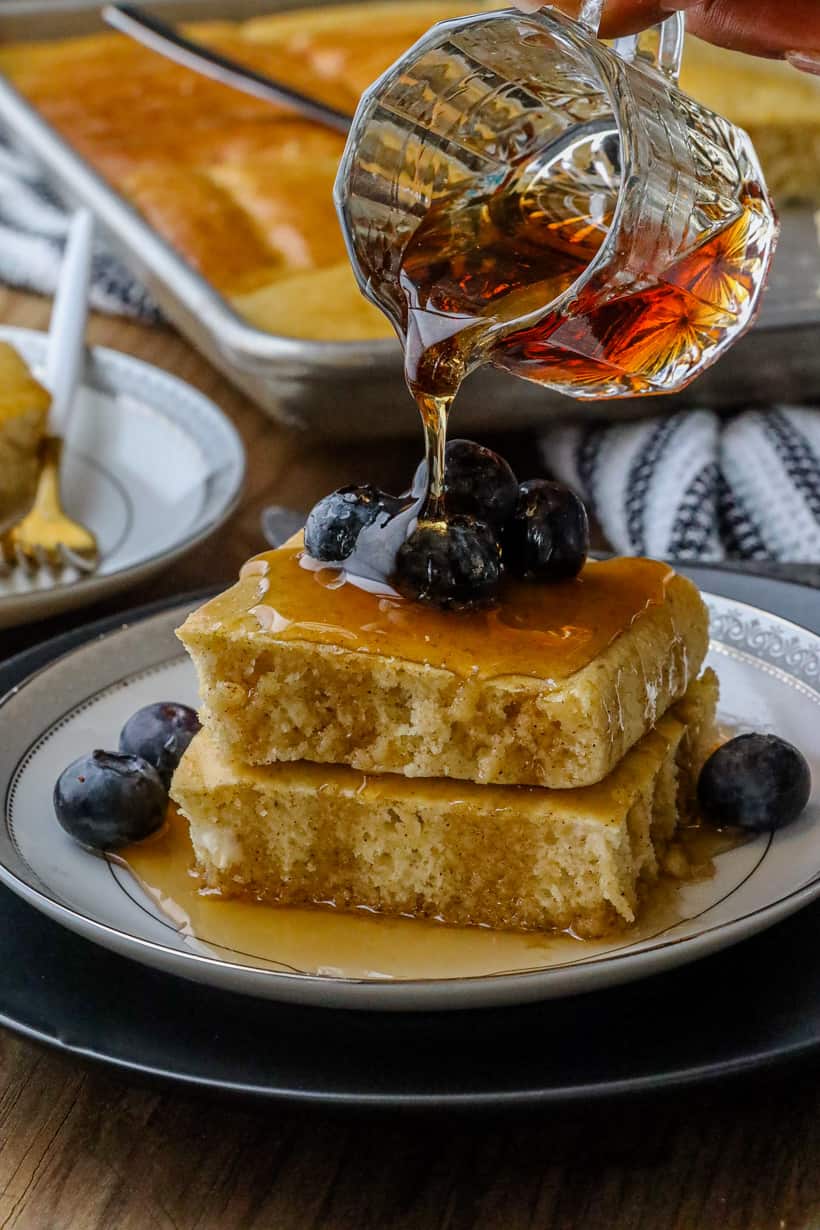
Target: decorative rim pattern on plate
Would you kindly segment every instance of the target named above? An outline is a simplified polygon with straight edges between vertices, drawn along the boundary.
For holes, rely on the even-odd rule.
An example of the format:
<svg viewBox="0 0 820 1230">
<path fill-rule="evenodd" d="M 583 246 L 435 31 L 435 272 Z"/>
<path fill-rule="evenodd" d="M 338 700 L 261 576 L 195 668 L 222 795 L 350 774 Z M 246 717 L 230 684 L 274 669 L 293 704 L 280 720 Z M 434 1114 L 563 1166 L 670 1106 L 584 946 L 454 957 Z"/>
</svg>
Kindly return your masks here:
<svg viewBox="0 0 820 1230">
<path fill-rule="evenodd" d="M 756 659 L 778 667 L 807 686 L 812 693 L 817 693 L 820 682 L 820 652 L 804 643 L 805 632 L 802 636 L 794 633 L 794 625 L 787 624 L 782 628 L 764 625 L 758 616 L 750 613 L 750 609 L 740 606 L 724 611 L 714 612 L 711 617 L 711 634 L 713 643 L 739 650 Z"/>
</svg>

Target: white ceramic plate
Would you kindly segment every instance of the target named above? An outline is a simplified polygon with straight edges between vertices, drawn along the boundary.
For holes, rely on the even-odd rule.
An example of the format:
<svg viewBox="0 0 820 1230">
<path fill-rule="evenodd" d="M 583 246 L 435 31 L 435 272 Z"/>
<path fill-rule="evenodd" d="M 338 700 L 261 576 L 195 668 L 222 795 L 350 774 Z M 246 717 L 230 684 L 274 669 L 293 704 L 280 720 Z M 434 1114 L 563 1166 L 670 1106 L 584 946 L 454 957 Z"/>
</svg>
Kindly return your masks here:
<svg viewBox="0 0 820 1230">
<path fill-rule="evenodd" d="M 195 673 L 172 635 L 187 611 L 175 608 L 80 648 L 40 672 L 4 701 L 0 713 L 4 734 L 0 749 L 0 793 L 5 801 L 5 823 L 0 826 L 0 879 L 38 909 L 95 942 L 150 965 L 195 980 L 250 994 L 319 1005 L 387 1009 L 431 1009 L 479 1007 L 576 994 L 642 977 L 699 958 L 753 934 L 812 901 L 820 887 L 820 637 L 774 616 L 722 598 L 707 597 L 713 618 L 710 660 L 722 679 L 722 716 L 741 728 L 775 731 L 800 746 L 811 762 L 816 786 L 810 805 L 797 824 L 717 857 L 715 878 L 682 887 L 677 921 L 602 943 L 531 940 L 516 949 L 482 931 L 486 944 L 477 957 L 475 943 L 461 975 L 390 980 L 363 949 L 357 977 L 339 977 L 332 928 L 319 966 L 326 972 L 295 967 L 285 937 L 276 961 L 237 954 L 186 937 L 171 924 L 125 870 L 82 850 L 58 828 L 50 798 L 57 775 L 71 760 L 96 746 L 113 746 L 122 723 L 137 708 L 153 700 L 174 699 L 196 704 Z"/>
<path fill-rule="evenodd" d="M 92 348 L 88 354 L 84 383 L 80 390 L 64 456 L 63 491 L 68 513 L 89 526 L 98 538 L 102 556 L 98 570 L 87 578 L 68 571 L 56 577 L 45 569 L 32 576 L 17 568 L 0 577 L 0 628 L 48 617 L 66 609 L 91 603 L 150 576 L 193 547 L 222 524 L 236 506 L 244 475 L 244 450 L 235 429 L 213 402 L 189 385 L 151 365 L 110 349 Z M 45 333 L 0 327 L 0 337 L 14 345 L 36 372 L 44 362 L 47 344 Z"/>
</svg>

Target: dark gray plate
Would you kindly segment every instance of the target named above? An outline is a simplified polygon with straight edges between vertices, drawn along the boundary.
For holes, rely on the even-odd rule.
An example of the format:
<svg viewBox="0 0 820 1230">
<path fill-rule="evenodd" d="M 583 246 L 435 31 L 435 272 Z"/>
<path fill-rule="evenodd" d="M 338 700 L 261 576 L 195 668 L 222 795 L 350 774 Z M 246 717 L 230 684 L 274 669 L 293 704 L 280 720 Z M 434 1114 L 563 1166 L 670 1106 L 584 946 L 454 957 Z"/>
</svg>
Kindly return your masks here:
<svg viewBox="0 0 820 1230">
<path fill-rule="evenodd" d="M 390 1015 L 310 1009 L 251 999 L 184 982 L 117 957 L 64 930 L 0 888 L 0 1024 L 81 1058 L 94 1058 L 130 1071 L 238 1093 L 328 1102 L 399 1106 L 470 1105 L 494 1106 L 597 1098 L 697 1082 L 749 1071 L 810 1053 L 820 1041 L 820 955 L 816 942 L 820 907 L 813 906 L 755 939 L 692 966 L 627 987 L 544 1004 L 479 1012 Z M 692 577 L 709 590 L 759 605 L 820 632 L 820 594 L 803 587 L 715 570 L 689 569 Z M 0 668 L 0 694 L 81 641 L 116 626 L 116 619 L 54 639 Z"/>
</svg>

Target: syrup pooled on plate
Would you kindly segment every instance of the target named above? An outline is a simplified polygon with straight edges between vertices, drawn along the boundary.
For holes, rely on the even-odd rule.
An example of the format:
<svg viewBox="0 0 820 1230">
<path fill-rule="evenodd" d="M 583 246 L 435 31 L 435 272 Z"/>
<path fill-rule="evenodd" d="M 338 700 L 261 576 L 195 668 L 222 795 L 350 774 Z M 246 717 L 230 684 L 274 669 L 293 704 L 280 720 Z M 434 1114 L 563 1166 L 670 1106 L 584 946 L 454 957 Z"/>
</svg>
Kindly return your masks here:
<svg viewBox="0 0 820 1230">
<path fill-rule="evenodd" d="M 668 584 L 675 572 L 663 563 L 642 558 L 624 558 L 588 563 L 578 578 L 546 586 L 506 579 L 497 605 L 491 609 L 453 614 L 385 592 L 373 592 L 350 582 L 339 568 L 308 568 L 300 546 L 289 546 L 258 556 L 244 567 L 237 585 L 207 604 L 207 616 L 228 628 L 251 624 L 281 640 L 298 640 L 393 656 L 477 679 L 513 674 L 562 681 L 588 664 L 650 608 L 664 604 Z"/>
<path fill-rule="evenodd" d="M 438 922 L 378 915 L 366 910 L 343 912 L 326 903 L 302 908 L 275 906 L 203 891 L 193 866 L 194 859 L 186 820 L 171 806 L 165 828 L 155 836 L 128 847 L 112 858 L 115 868 L 126 867 L 172 926 L 226 962 L 266 967 L 272 970 L 380 980 L 461 978 L 546 968 L 605 953 L 621 942 L 628 945 L 661 933 L 681 920 L 680 882 L 665 876 L 651 888 L 642 907 L 639 924 L 603 940 L 579 940 L 569 934 L 499 931 L 483 927 L 451 927 Z M 707 879 L 713 874 L 712 858 L 738 843 L 717 831 L 685 830 L 681 838 L 685 850 L 692 841 L 692 878 Z"/>
</svg>

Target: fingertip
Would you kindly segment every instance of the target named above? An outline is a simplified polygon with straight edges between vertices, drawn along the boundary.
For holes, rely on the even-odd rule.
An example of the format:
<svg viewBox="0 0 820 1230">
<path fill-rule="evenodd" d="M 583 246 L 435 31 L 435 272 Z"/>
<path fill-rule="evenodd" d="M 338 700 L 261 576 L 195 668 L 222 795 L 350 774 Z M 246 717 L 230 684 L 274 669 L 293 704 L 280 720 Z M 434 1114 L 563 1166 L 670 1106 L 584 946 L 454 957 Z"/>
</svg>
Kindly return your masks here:
<svg viewBox="0 0 820 1230">
<path fill-rule="evenodd" d="M 776 4 L 766 0 L 698 0 L 687 12 L 687 28 L 689 32 L 716 45 L 759 56 L 781 58 L 788 48 L 798 47 L 803 39 L 809 43 L 809 55 L 813 54 L 810 45 L 820 39 L 820 19 L 816 0 L 788 0 L 784 3 Z"/>
<path fill-rule="evenodd" d="M 820 50 L 816 51 L 794 50 L 788 50 L 784 53 L 784 57 L 796 70 L 818 76 L 820 76 Z"/>
</svg>

